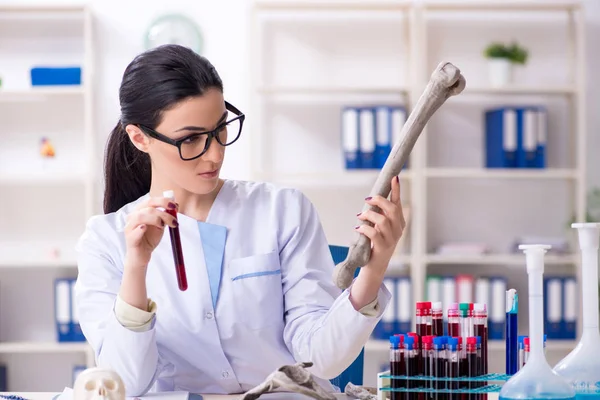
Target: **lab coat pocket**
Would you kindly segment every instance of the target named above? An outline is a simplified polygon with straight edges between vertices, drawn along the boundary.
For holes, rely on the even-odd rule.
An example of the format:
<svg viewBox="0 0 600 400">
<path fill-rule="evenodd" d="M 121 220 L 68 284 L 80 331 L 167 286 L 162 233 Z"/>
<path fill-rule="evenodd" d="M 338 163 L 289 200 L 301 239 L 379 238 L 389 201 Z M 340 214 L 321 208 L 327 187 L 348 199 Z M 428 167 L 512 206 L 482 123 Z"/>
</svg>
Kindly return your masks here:
<svg viewBox="0 0 600 400">
<path fill-rule="evenodd" d="M 235 302 L 236 312 L 241 322 L 250 329 L 260 329 L 283 322 L 283 295 L 279 255 L 277 251 L 230 260 L 229 270 Z"/>
</svg>

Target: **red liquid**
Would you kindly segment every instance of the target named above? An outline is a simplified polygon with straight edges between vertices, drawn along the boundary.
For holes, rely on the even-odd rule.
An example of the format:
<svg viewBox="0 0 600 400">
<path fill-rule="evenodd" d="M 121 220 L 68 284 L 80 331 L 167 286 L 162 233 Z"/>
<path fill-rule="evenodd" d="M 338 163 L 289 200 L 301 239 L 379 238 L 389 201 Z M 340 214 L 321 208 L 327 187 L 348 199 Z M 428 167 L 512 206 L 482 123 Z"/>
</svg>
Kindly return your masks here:
<svg viewBox="0 0 600 400">
<path fill-rule="evenodd" d="M 455 378 L 459 377 L 459 363 L 457 362 L 448 362 L 448 377 L 451 378 Z M 448 395 L 448 399 L 451 400 L 458 400 L 460 396 L 460 394 L 456 393 L 449 393 Z M 449 389 L 453 390 L 457 390 L 459 388 L 458 386 L 458 382 L 454 381 L 456 382 L 448 382 L 449 388 Z"/>
<path fill-rule="evenodd" d="M 476 353 L 467 353 L 466 357 L 467 371 L 467 377 L 477 377 L 477 357 Z M 468 389 L 474 389 L 478 386 L 478 382 L 472 381 L 468 381 Z M 468 394 L 467 400 L 476 400 L 479 396 L 476 394 Z"/>
<path fill-rule="evenodd" d="M 433 329 L 432 335 L 437 337 L 444 336 L 443 327 L 443 320 L 440 318 L 432 319 Z"/>
<path fill-rule="evenodd" d="M 417 357 L 407 357 L 407 368 L 406 375 L 410 377 L 411 376 L 418 376 L 418 361 Z M 419 393 L 413 392 L 409 392 L 407 391 L 404 398 L 407 400 L 417 400 Z M 418 380 L 408 380 L 407 385 L 408 388 L 418 388 Z"/>
<path fill-rule="evenodd" d="M 480 363 L 481 367 L 479 371 L 479 375 L 486 375 L 488 372 L 488 328 L 482 324 L 474 325 L 475 329 L 475 336 L 481 336 L 481 359 Z M 480 397 L 483 400 L 487 400 L 487 394 L 481 394 Z M 487 382 L 481 382 L 481 386 L 487 385 Z"/>
<path fill-rule="evenodd" d="M 395 361 L 391 362 L 391 372 L 390 370 L 392 376 L 400 376 L 405 375 L 405 371 L 401 371 L 405 368 L 403 353 L 401 353 L 400 361 Z M 392 378 L 391 387 L 394 389 L 399 388 L 404 386 L 401 379 L 396 379 Z M 402 392 L 395 391 L 391 391 L 391 400 L 402 400 L 403 394 Z"/>
<path fill-rule="evenodd" d="M 433 375 L 436 377 L 442 377 L 440 378 L 446 377 L 446 359 L 440 357 L 435 360 L 434 373 Z M 436 381 L 434 385 L 434 389 L 438 390 L 446 388 L 446 381 Z M 443 393 L 438 393 L 436 392 L 434 396 L 434 400 L 447 400 L 447 394 Z"/>
<path fill-rule="evenodd" d="M 187 279 L 185 269 L 184 261 L 182 251 L 179 228 L 169 227 L 169 230 L 175 265 L 177 279 L 179 288 L 181 291 L 185 291 L 188 287 Z M 171 215 L 177 219 L 176 210 L 167 209 L 166 211 Z"/>
<path fill-rule="evenodd" d="M 460 324 L 458 323 L 448 323 L 448 336 L 455 337 L 459 337 L 461 336 L 460 331 Z"/>
</svg>

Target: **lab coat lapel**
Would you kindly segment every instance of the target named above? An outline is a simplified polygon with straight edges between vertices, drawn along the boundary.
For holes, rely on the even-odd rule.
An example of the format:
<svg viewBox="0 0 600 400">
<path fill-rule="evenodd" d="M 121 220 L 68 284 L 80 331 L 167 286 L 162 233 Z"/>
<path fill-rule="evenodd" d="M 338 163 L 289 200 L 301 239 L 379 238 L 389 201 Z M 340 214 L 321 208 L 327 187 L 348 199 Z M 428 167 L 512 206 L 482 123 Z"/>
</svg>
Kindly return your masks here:
<svg viewBox="0 0 600 400">
<path fill-rule="evenodd" d="M 222 266 L 224 255 L 227 231 L 227 227 L 203 222 L 198 222 L 199 230 L 209 282 L 211 293 L 213 308 L 216 308 L 216 304 L 219 290 L 222 272 Z"/>
</svg>

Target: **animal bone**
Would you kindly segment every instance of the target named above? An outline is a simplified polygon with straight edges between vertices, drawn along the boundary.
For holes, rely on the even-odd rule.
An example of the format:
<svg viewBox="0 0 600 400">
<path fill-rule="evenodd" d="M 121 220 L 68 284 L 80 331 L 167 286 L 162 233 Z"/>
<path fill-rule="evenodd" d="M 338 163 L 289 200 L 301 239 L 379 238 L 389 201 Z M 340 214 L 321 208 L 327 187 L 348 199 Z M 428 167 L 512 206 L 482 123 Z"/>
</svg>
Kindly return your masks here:
<svg viewBox="0 0 600 400">
<path fill-rule="evenodd" d="M 317 400 L 335 400 L 336 398 L 333 394 L 326 391 L 315 381 L 310 373 L 304 369 L 310 367 L 314 364 L 310 362 L 305 362 L 292 365 L 285 365 L 279 368 L 268 376 L 264 382 L 246 392 L 239 400 L 255 400 L 263 394 L 278 391 L 289 391 L 299 393 L 313 398 Z"/>
<path fill-rule="evenodd" d="M 350 382 L 348 382 L 345 388 L 344 393 L 351 397 L 361 400 L 377 400 L 376 390 L 371 391 L 367 388 L 360 386 L 355 385 Z"/>
<path fill-rule="evenodd" d="M 125 386 L 120 376 L 114 371 L 109 369 L 98 367 L 93 367 L 85 370 L 79 374 L 74 384 L 73 391 L 73 400 L 125 400 L 126 396 Z"/>
<path fill-rule="evenodd" d="M 465 78 L 461 74 L 459 69 L 449 62 L 441 62 L 432 74 L 425 89 L 402 129 L 400 136 L 402 139 L 395 143 L 379 175 L 370 192 L 369 196 L 381 196 L 385 198 L 389 195 L 391 188 L 390 182 L 393 177 L 399 175 L 402 167 L 406 161 L 425 125 L 431 117 L 448 98 L 462 92 L 466 84 Z M 350 246 L 346 260 L 336 265 L 333 275 L 334 283 L 341 289 L 346 289 L 351 285 L 357 268 L 365 266 L 371 258 L 371 240 L 364 235 L 357 233 L 357 237 Z M 379 208 L 366 204 L 363 209 L 363 213 L 370 209 L 380 212 Z M 373 225 L 369 221 L 360 221 L 361 224 Z"/>
</svg>

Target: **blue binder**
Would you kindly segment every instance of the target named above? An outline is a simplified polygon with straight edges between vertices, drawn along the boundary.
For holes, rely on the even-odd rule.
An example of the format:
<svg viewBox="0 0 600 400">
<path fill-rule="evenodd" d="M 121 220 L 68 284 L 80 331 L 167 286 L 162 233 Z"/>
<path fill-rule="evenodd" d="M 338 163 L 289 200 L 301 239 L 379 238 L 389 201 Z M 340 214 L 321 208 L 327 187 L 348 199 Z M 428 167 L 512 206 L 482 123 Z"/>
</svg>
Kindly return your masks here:
<svg viewBox="0 0 600 400">
<path fill-rule="evenodd" d="M 563 318 L 564 312 L 563 279 L 559 276 L 546 276 L 544 279 L 544 285 L 543 289 L 544 293 L 544 331 L 548 339 L 557 340 L 562 339 Z"/>
<path fill-rule="evenodd" d="M 390 106 L 379 106 L 375 108 L 376 118 L 376 135 L 375 158 L 374 163 L 376 168 L 381 169 L 384 165 L 388 158 L 393 144 L 392 139 L 393 141 L 392 111 Z"/>
<path fill-rule="evenodd" d="M 57 340 L 60 342 L 66 342 L 70 341 L 71 335 L 71 290 L 70 279 L 66 278 L 59 278 L 55 280 L 55 318 L 57 333 Z"/>
<path fill-rule="evenodd" d="M 70 279 L 71 294 L 70 301 L 71 314 L 70 331 L 70 341 L 77 342 L 85 342 L 86 340 L 79 323 L 79 319 L 76 307 L 75 298 L 75 287 L 76 279 Z"/>
<path fill-rule="evenodd" d="M 361 167 L 359 155 L 359 112 L 358 108 L 349 106 L 342 109 L 341 128 L 341 147 L 343 150 L 345 169 L 357 169 Z"/>
<path fill-rule="evenodd" d="M 386 277 L 384 280 L 384 284 L 392 295 L 392 302 L 387 308 L 379 322 L 375 328 L 372 335 L 375 339 L 384 340 L 388 340 L 390 336 L 396 333 L 397 323 L 397 305 L 395 300 L 397 297 L 397 286 L 395 278 Z"/>
<path fill-rule="evenodd" d="M 515 109 L 510 107 L 503 107 L 485 111 L 485 151 L 486 157 L 485 164 L 487 168 L 517 168 L 518 132 L 517 114 Z"/>
<path fill-rule="evenodd" d="M 361 107 L 359 113 L 359 149 L 360 167 L 363 169 L 372 169 L 376 168 L 375 158 L 376 144 L 376 120 L 375 109 L 372 107 Z"/>
<path fill-rule="evenodd" d="M 538 112 L 537 107 L 530 107 L 516 108 L 517 118 L 517 138 L 518 142 L 517 149 L 517 167 L 522 168 L 537 168 L 538 162 L 537 156 L 538 152 Z"/>
<path fill-rule="evenodd" d="M 573 340 L 577 338 L 577 323 L 578 303 L 579 297 L 577 285 L 575 277 L 569 276 L 571 277 L 563 277 L 562 281 L 563 285 L 563 311 L 562 328 L 561 330 L 563 339 L 569 340 Z"/>
</svg>

